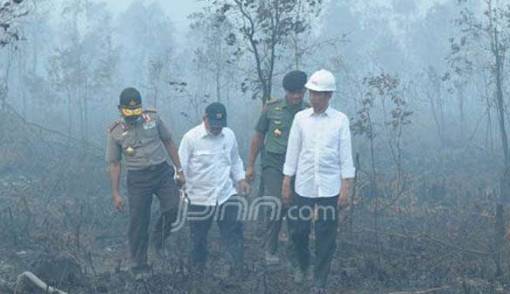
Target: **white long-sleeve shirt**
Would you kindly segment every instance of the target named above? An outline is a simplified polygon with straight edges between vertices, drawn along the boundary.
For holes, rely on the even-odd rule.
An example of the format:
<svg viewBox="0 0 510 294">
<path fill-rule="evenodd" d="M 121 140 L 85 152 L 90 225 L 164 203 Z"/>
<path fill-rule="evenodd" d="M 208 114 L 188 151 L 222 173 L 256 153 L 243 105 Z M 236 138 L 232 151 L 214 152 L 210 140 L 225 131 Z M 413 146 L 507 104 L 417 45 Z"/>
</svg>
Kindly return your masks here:
<svg viewBox="0 0 510 294">
<path fill-rule="evenodd" d="M 245 178 L 243 163 L 239 155 L 238 146 L 235 135 L 231 129 L 227 128 L 223 128 L 222 132 L 216 136 L 208 133 L 203 123 L 188 131 L 183 137 L 179 147 L 179 155 L 186 180 L 185 192 L 193 205 L 213 206 L 222 204 L 229 199 L 232 195 L 236 194 L 235 184 Z"/>
<path fill-rule="evenodd" d="M 283 174 L 289 176 L 296 176 L 295 185 L 295 190 L 298 195 L 311 198 L 322 197 L 331 197 L 339 195 L 341 187 L 341 179 L 353 178 L 355 174 L 355 169 L 353 165 L 350 128 L 349 120 L 346 115 L 330 107 L 326 111 L 316 115 L 311 107 L 296 114 L 290 132 Z"/>
</svg>

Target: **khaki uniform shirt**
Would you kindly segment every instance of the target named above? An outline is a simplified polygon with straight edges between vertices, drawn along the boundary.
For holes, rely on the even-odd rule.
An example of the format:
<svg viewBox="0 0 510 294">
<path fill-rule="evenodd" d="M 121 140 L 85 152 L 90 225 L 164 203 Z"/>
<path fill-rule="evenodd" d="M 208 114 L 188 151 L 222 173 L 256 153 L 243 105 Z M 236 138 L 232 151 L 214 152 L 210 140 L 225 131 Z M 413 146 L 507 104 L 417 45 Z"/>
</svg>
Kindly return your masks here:
<svg viewBox="0 0 510 294">
<path fill-rule="evenodd" d="M 264 151 L 262 154 L 262 167 L 272 167 L 282 171 L 285 160 L 285 156 L 290 130 L 295 114 L 305 108 L 305 104 L 303 103 L 297 106 L 289 106 L 286 99 L 269 102 L 260 117 L 255 130 L 265 135 L 265 140 Z"/>
<path fill-rule="evenodd" d="M 163 142 L 171 139 L 170 132 L 158 115 L 153 111 L 145 111 L 143 115 L 138 121 L 133 124 L 129 124 L 123 119 L 116 121 L 108 131 L 106 153 L 106 162 L 109 164 L 114 162 L 118 162 L 124 159 L 126 166 L 128 170 L 141 170 L 164 162 L 168 160 L 168 154 Z"/>
</svg>

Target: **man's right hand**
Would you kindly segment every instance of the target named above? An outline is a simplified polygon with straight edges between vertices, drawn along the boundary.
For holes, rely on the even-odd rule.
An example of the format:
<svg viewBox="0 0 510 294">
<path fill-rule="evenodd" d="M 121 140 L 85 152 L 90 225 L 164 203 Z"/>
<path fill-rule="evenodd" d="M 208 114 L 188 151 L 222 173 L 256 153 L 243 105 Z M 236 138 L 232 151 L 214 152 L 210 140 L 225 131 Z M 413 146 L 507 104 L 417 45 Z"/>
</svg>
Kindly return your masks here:
<svg viewBox="0 0 510 294">
<path fill-rule="evenodd" d="M 113 200 L 115 208 L 119 211 L 122 211 L 123 209 L 123 200 L 120 194 L 121 193 L 113 193 Z"/>
<path fill-rule="evenodd" d="M 250 183 L 254 181 L 255 179 L 255 174 L 253 166 L 248 166 L 245 172 L 245 179 Z"/>
<path fill-rule="evenodd" d="M 184 174 L 182 170 L 181 171 L 177 171 L 175 174 L 175 180 L 176 184 L 180 187 L 183 187 L 186 183 L 186 179 Z"/>
<path fill-rule="evenodd" d="M 283 180 L 282 187 L 282 198 L 283 202 L 285 205 L 289 205 L 291 201 L 291 178 L 287 176 L 285 176 Z"/>
</svg>

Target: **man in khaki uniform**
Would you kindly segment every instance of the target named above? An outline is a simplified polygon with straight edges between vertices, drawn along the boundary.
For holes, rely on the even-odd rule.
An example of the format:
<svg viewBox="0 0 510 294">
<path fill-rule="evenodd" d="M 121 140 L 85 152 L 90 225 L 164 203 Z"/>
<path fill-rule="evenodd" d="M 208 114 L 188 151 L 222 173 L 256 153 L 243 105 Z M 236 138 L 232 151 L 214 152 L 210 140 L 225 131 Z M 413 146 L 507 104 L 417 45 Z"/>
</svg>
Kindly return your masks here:
<svg viewBox="0 0 510 294">
<path fill-rule="evenodd" d="M 147 111 L 142 109 L 142 101 L 140 93 L 135 88 L 127 88 L 120 94 L 120 102 L 118 107 L 122 117 L 113 124 L 108 131 L 106 153 L 106 159 L 111 180 L 113 201 L 116 208 L 120 210 L 123 208 L 123 200 L 121 196 L 119 186 L 121 170 L 121 159 L 124 159 L 127 170 L 127 185 L 130 217 L 128 234 L 130 258 L 132 263 L 131 271 L 137 278 L 150 269 L 147 262 L 147 253 L 149 237 L 148 230 L 150 219 L 152 198 L 154 193 L 159 198 L 161 215 L 155 227 L 152 240 L 156 253 L 160 254 L 163 247 L 164 240 L 170 233 L 172 223 L 176 220 L 179 203 L 179 195 L 177 186 L 173 179 L 175 177 L 180 184 L 184 184 L 184 178 L 176 147 L 167 128 L 155 111 Z M 170 157 L 177 172 L 168 164 L 168 156 Z"/>
<path fill-rule="evenodd" d="M 307 80 L 307 75 L 301 71 L 291 71 L 283 78 L 283 87 L 286 92 L 285 99 L 272 101 L 267 104 L 260 117 L 256 127 L 256 132 L 252 139 L 250 148 L 248 164 L 246 174 L 247 179 L 253 181 L 254 177 L 254 166 L 258 154 L 263 146 L 262 159 L 262 179 L 263 195 L 280 198 L 283 178 L 283 168 L 289 133 L 295 114 L 306 107 L 303 101 L 306 90 L 304 86 Z M 275 264 L 279 262 L 277 251 L 279 235 L 282 223 L 282 219 L 286 213 L 286 209 L 276 213 L 277 218 L 268 220 L 267 229 L 264 240 L 266 249 L 265 258 L 267 264 Z M 273 212 L 269 211 L 268 216 Z"/>
</svg>

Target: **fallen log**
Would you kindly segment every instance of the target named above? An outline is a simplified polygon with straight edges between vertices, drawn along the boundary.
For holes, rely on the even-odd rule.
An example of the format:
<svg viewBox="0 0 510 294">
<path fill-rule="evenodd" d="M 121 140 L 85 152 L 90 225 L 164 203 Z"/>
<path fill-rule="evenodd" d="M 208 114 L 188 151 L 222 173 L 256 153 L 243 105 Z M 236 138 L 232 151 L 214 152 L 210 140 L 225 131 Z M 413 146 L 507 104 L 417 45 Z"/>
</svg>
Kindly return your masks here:
<svg viewBox="0 0 510 294">
<path fill-rule="evenodd" d="M 25 286 L 25 281 L 28 281 L 33 285 L 39 288 L 47 293 L 54 294 L 54 293 L 59 294 L 68 294 L 65 292 L 50 286 L 40 279 L 34 274 L 28 271 L 21 274 L 17 277 L 17 280 L 15 289 L 14 294 L 19 294 L 23 293 L 23 289 Z"/>
<path fill-rule="evenodd" d="M 451 289 L 451 287 L 449 286 L 445 286 L 443 287 L 435 288 L 423 290 L 415 291 L 403 291 L 387 293 L 390 294 L 427 294 L 436 293 L 440 293 L 445 290 Z"/>
</svg>

